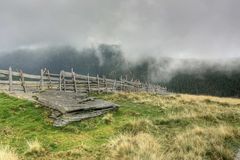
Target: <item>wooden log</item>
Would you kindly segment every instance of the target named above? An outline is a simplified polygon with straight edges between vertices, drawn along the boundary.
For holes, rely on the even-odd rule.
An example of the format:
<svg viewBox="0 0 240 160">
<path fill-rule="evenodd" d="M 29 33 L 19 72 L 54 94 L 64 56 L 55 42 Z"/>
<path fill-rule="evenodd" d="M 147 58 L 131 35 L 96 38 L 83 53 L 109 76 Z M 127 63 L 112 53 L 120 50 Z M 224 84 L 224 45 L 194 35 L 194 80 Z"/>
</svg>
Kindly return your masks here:
<svg viewBox="0 0 240 160">
<path fill-rule="evenodd" d="M 24 73 L 24 77 L 26 78 L 40 80 L 41 76 L 39 75 L 33 75 Z M 4 75 L 9 75 L 9 70 L 0 70 L 0 73 Z M 20 77 L 19 76 L 19 72 L 16 72 L 12 71 L 12 76 Z"/>
<path fill-rule="evenodd" d="M 47 73 L 44 74 L 51 77 L 57 77 L 55 78 L 59 77 L 59 74 Z"/>
<path fill-rule="evenodd" d="M 84 80 L 79 81 L 81 80 L 76 80 L 76 83 L 79 84 L 88 84 L 88 81 L 82 81 Z M 90 81 L 89 83 L 91 83 Z"/>
</svg>

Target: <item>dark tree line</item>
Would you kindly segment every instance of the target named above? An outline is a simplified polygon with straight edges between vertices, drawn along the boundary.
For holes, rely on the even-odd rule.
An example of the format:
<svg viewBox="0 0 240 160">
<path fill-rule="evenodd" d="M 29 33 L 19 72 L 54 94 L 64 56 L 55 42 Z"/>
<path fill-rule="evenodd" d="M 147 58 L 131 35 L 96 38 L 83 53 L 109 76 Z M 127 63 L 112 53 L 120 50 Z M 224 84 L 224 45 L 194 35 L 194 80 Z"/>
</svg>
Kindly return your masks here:
<svg viewBox="0 0 240 160">
<path fill-rule="evenodd" d="M 99 74 L 102 76 L 104 75 L 110 78 L 119 78 L 123 74 L 127 73 L 127 69 L 123 67 L 126 66 L 126 62 L 119 47 L 111 45 L 101 45 L 97 48 L 87 48 L 79 51 L 74 48 L 69 46 L 59 47 L 54 47 L 45 49 L 33 50 L 18 50 L 12 53 L 7 54 L 1 57 L 0 58 L 0 69 L 6 69 L 10 66 L 15 69 L 20 69 L 28 73 L 39 74 L 41 68 L 45 68 L 49 69 L 52 73 L 58 73 L 62 70 L 69 71 L 73 68 L 75 72 L 83 74 L 88 74 L 94 75 Z"/>
<path fill-rule="evenodd" d="M 200 76 L 196 74 L 188 74 L 180 73 L 173 77 L 167 84 L 168 89 L 171 91 L 183 93 L 200 94 L 213 95 L 217 96 L 234 97 L 240 97 L 240 72 L 234 72 L 230 74 L 224 72 L 216 71 L 207 71 Z"/>
</svg>

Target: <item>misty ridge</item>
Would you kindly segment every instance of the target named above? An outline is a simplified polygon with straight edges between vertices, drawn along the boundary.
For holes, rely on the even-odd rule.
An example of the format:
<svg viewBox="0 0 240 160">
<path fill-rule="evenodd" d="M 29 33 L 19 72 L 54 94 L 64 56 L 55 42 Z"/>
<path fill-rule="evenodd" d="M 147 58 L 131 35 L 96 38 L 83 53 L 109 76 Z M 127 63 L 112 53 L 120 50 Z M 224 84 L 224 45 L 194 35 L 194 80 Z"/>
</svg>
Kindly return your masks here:
<svg viewBox="0 0 240 160">
<path fill-rule="evenodd" d="M 104 76 L 119 79 L 121 75 L 129 80 L 139 80 L 143 82 L 159 83 L 165 86 L 171 91 L 176 92 L 198 94 L 208 94 L 220 96 L 240 96 L 239 71 L 240 66 L 239 51 L 239 39 L 240 35 L 239 28 L 239 9 L 240 1 L 232 0 L 213 1 L 201 0 L 192 1 L 186 0 L 179 1 L 145 0 L 117 1 L 60 1 L 54 0 L 46 6 L 46 2 L 39 0 L 35 1 L 23 0 L 20 2 L 2 1 L 0 7 L 1 28 L 0 35 L 0 68 L 5 69 L 11 66 L 15 69 L 21 69 L 25 72 L 39 74 L 41 68 L 47 68 L 52 72 L 58 73 L 62 70 L 70 71 L 72 67 L 77 73 Z M 92 47 L 85 47 L 96 45 Z"/>
<path fill-rule="evenodd" d="M 21 69 L 27 73 L 39 74 L 41 68 L 46 68 L 55 73 L 59 73 L 61 70 L 70 71 L 72 67 L 76 73 L 85 74 L 105 76 L 109 78 L 118 79 L 122 76 L 126 79 L 131 80 L 139 80 L 144 83 L 150 82 L 160 84 L 167 86 L 169 91 L 185 93 L 200 94 L 208 94 L 220 96 L 240 96 L 240 86 L 240 59 L 230 59 L 226 60 L 220 59 L 177 59 L 166 57 L 157 57 L 147 56 L 136 59 L 131 59 L 124 53 L 119 45 L 114 45 L 102 44 L 96 47 L 84 48 L 79 50 L 71 46 L 62 46 L 48 47 L 36 49 L 21 49 L 10 52 L 2 53 L 0 57 L 0 69 L 7 69 L 10 65 L 14 69 L 20 70 Z"/>
</svg>

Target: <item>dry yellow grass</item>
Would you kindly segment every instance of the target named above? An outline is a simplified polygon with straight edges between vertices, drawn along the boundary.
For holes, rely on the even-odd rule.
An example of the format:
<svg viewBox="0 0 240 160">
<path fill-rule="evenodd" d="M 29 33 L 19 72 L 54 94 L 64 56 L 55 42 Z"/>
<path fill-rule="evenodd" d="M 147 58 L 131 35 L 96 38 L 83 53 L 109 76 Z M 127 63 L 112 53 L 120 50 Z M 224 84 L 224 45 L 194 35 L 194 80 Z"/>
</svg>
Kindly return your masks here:
<svg viewBox="0 0 240 160">
<path fill-rule="evenodd" d="M 154 96 L 150 94 L 144 92 L 136 94 L 137 93 L 128 93 L 124 92 L 120 92 L 115 94 L 114 94 L 109 97 L 110 96 L 106 97 L 109 99 L 116 100 L 122 100 L 131 101 L 135 103 L 149 104 L 157 106 L 161 106 L 166 102 L 165 99 L 159 99 L 159 97 L 158 96 Z"/>
<path fill-rule="evenodd" d="M 209 96 L 199 96 L 183 94 L 161 95 L 157 95 L 145 93 L 117 93 L 106 97 L 109 99 L 116 101 L 130 101 L 137 104 L 145 104 L 145 106 L 149 106 L 156 107 L 164 111 L 164 117 L 160 123 L 164 123 L 164 125 L 172 125 L 175 127 L 181 127 L 182 122 L 183 127 L 187 126 L 185 130 L 176 130 L 168 129 L 172 135 L 166 135 L 166 139 L 161 139 L 162 148 L 166 151 L 159 150 L 159 154 L 162 154 L 163 159 L 170 160 L 176 159 L 181 160 L 195 160 L 212 159 L 234 159 L 235 155 L 234 151 L 225 145 L 229 139 L 230 141 L 240 139 L 240 130 L 239 126 L 240 118 L 240 99 L 232 98 L 221 98 Z M 152 125 L 145 125 L 147 124 L 152 124 L 139 121 L 133 121 L 122 127 L 129 128 L 131 134 L 136 134 L 140 131 L 150 133 L 147 128 Z M 117 148 L 118 152 L 114 153 L 128 154 L 127 150 L 123 152 Z M 127 142 L 132 142 L 129 136 Z M 122 154 L 120 157 L 124 157 Z M 120 137 L 119 139 L 124 139 Z"/>
<path fill-rule="evenodd" d="M 136 135 L 135 136 L 130 134 L 120 135 L 110 141 L 108 146 L 109 150 L 109 155 L 108 159 L 115 160 L 157 160 L 161 159 L 160 151 L 161 149 L 159 144 L 155 137 L 149 134 L 145 133 L 140 133 Z"/>
<path fill-rule="evenodd" d="M 214 102 L 223 103 L 221 104 L 227 103 L 231 105 L 239 105 L 240 107 L 240 99 L 236 98 L 223 98 L 211 96 L 199 95 L 195 95 L 181 94 L 181 99 L 187 101 L 203 102 L 206 101 L 210 100 L 210 102 Z"/>
<path fill-rule="evenodd" d="M 137 93 L 132 93 L 121 92 L 117 93 L 107 97 L 108 99 L 119 100 L 130 100 L 135 103 L 139 103 L 148 104 L 156 106 L 164 106 L 169 103 L 173 104 L 173 103 L 177 104 L 182 103 L 192 103 L 207 102 L 220 104 L 225 105 L 236 105 L 240 106 L 240 99 L 234 98 L 223 98 L 210 96 L 198 95 L 178 94 L 162 95 L 154 94 L 150 94 L 145 92 Z"/>
<path fill-rule="evenodd" d="M 105 115 L 104 116 L 102 119 L 104 122 L 104 123 L 109 124 L 113 122 L 113 115 L 110 113 L 108 113 Z"/>
<path fill-rule="evenodd" d="M 18 160 L 19 159 L 17 155 L 13 150 L 8 147 L 2 147 L 1 145 L 0 150 L 0 160 Z"/>
<path fill-rule="evenodd" d="M 234 159 L 234 155 L 231 150 L 230 150 L 224 146 L 224 140 L 230 138 L 236 138 L 240 137 L 240 133 L 239 130 L 235 129 L 235 128 L 223 125 L 218 125 L 220 126 L 214 127 L 203 128 L 197 126 L 192 129 L 188 129 L 187 131 L 176 136 L 172 141 L 171 146 L 169 146 L 169 150 L 164 154 L 165 158 L 170 160 L 174 159 L 193 160 L 200 160 L 205 159 L 207 154 L 212 159 Z"/>
<path fill-rule="evenodd" d="M 131 101 L 135 103 L 145 104 L 159 107 L 163 109 L 173 109 L 172 113 L 168 114 L 168 118 L 172 119 L 189 118 L 201 117 L 212 116 L 213 118 L 220 115 L 221 116 L 222 114 L 226 115 L 234 113 L 236 114 L 240 114 L 240 99 L 234 98 L 223 98 L 208 96 L 201 96 L 193 95 L 181 94 L 175 95 L 177 94 L 165 95 L 160 95 L 145 93 L 146 92 L 138 93 L 126 93 L 122 92 L 120 93 L 114 94 L 110 96 L 108 96 L 108 99 L 117 100 L 127 100 Z M 177 108 L 179 108 L 177 112 L 173 111 Z M 228 107 L 231 106 L 231 108 L 226 109 L 226 107 Z"/>
<path fill-rule="evenodd" d="M 138 119 L 127 123 L 120 128 L 121 131 L 127 133 L 129 133 L 135 135 L 141 132 L 149 133 L 154 131 L 152 130 L 156 130 L 156 127 L 150 120 L 146 119 Z"/>
<path fill-rule="evenodd" d="M 41 154 L 45 152 L 45 150 L 42 146 L 40 142 L 36 139 L 32 141 L 27 141 L 28 149 L 26 153 L 27 154 Z"/>
<path fill-rule="evenodd" d="M 223 142 L 227 139 L 236 138 L 240 138 L 240 131 L 232 127 L 224 125 L 220 125 L 215 127 L 205 127 L 205 128 L 197 126 L 187 129 L 186 131 L 176 135 L 173 139 L 168 142 L 167 146 L 164 151 L 160 145 L 159 141 L 155 137 L 150 134 L 146 133 L 128 134 L 122 134 L 115 138 L 110 141 L 108 146 L 110 155 L 107 159 L 122 160 L 176 160 L 201 160 L 209 158 L 214 159 L 234 159 L 234 155 L 233 151 L 227 148 Z"/>
</svg>

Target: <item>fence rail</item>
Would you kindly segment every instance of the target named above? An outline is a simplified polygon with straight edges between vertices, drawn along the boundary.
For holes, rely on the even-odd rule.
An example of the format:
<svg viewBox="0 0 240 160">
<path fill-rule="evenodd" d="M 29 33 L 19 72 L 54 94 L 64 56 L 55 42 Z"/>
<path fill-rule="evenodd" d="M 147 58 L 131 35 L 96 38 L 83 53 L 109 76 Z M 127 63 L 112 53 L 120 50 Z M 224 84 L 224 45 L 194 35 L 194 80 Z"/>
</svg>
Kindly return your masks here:
<svg viewBox="0 0 240 160">
<path fill-rule="evenodd" d="M 88 75 L 84 75 L 75 73 L 72 68 L 71 72 L 62 71 L 58 74 L 52 73 L 46 69 L 41 69 L 40 75 L 36 75 L 24 73 L 21 69 L 19 72 L 13 71 L 11 67 L 9 67 L 9 70 L 0 70 L 0 82 L 1 88 L 4 86 L 8 86 L 9 91 L 21 90 L 25 92 L 32 91 L 39 91 L 49 89 L 53 89 L 63 91 L 86 92 L 102 92 L 123 91 L 136 92 L 140 91 L 144 91 L 158 93 L 166 93 L 167 89 L 158 85 L 154 85 L 149 83 L 142 83 L 138 80 L 134 81 L 129 81 L 121 77 L 117 80 L 111 79 L 106 78 L 105 76 L 101 77 L 98 74 L 96 77 Z"/>
</svg>

